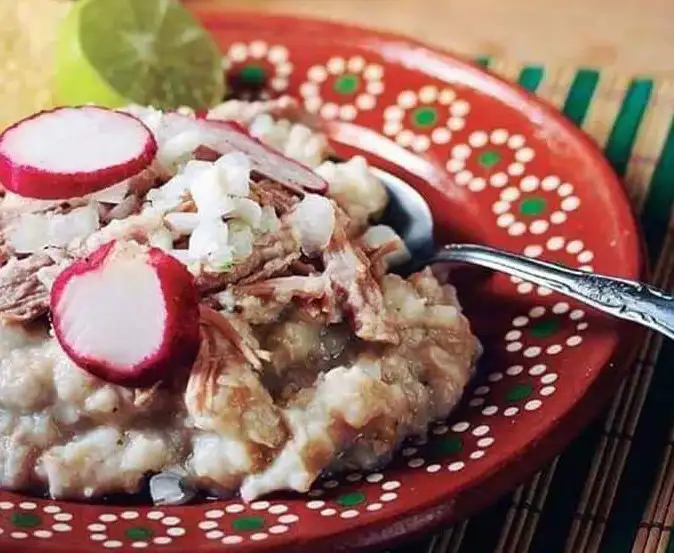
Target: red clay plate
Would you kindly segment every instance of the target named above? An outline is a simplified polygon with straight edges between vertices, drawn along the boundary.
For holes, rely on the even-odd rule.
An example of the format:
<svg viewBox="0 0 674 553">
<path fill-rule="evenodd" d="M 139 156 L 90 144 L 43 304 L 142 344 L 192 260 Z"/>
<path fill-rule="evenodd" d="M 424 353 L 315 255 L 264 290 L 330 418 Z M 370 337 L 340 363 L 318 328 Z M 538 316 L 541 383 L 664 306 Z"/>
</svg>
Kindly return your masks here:
<svg viewBox="0 0 674 553">
<path fill-rule="evenodd" d="M 7 493 L 0 494 L 0 551 L 132 551 L 146 547 L 159 551 L 342 551 L 377 545 L 466 516 L 516 484 L 562 447 L 613 390 L 641 334 L 637 329 L 605 319 L 543 289 L 498 275 L 478 279 L 473 271 L 460 283 L 460 295 L 486 349 L 476 380 L 449 421 L 434 426 L 426 443 L 409 443 L 389 468 L 378 473 L 353 473 L 318 483 L 308 496 L 276 496 L 247 505 L 235 500 L 182 507 L 159 508 L 80 504 L 51 501 Z M 441 238 L 477 241 L 590 270 L 626 277 L 638 277 L 641 265 L 640 240 L 622 188 L 596 148 L 568 122 L 529 95 L 470 64 L 400 37 L 304 19 L 209 11 L 199 14 L 217 38 L 240 94 L 293 94 L 308 110 L 334 122 L 329 126 L 340 155 L 366 150 L 371 161 L 408 179 L 426 195 L 434 210 Z"/>
</svg>

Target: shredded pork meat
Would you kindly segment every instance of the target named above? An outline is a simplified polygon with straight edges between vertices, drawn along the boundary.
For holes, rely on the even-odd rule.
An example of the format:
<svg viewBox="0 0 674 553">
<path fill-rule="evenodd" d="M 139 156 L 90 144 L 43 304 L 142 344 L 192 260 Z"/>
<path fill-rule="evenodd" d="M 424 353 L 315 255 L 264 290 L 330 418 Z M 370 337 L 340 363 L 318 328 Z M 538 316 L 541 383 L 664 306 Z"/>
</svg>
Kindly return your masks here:
<svg viewBox="0 0 674 553">
<path fill-rule="evenodd" d="M 301 257 L 299 238 L 295 230 L 289 226 L 285 226 L 276 233 L 268 233 L 261 236 L 253 245 L 253 252 L 242 262 L 237 264 L 230 270 L 226 272 L 214 273 L 204 272 L 197 277 L 197 284 L 202 293 L 209 293 L 221 291 L 231 284 L 246 284 L 265 280 L 284 273 Z"/>
<path fill-rule="evenodd" d="M 252 196 L 261 206 L 268 206 L 274 209 L 279 216 L 284 216 L 291 212 L 299 202 L 298 196 L 279 184 L 269 180 L 250 183 Z"/>
<path fill-rule="evenodd" d="M 38 270 L 54 265 L 54 260 L 46 254 L 36 254 L 21 260 L 12 259 L 0 269 L 0 316 L 4 322 L 14 323 L 30 321 L 40 317 L 47 313 L 49 308 L 49 292 L 38 277 Z"/>
</svg>

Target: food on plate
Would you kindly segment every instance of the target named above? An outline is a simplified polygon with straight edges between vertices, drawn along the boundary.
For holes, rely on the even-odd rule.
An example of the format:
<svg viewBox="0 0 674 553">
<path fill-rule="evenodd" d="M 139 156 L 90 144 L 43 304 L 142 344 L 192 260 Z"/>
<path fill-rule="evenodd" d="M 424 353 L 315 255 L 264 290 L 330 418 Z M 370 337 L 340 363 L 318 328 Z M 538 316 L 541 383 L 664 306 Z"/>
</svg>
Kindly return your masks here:
<svg viewBox="0 0 674 553">
<path fill-rule="evenodd" d="M 472 375 L 481 349 L 458 302 L 454 288 L 428 269 L 404 279 L 388 271 L 410 255 L 393 229 L 377 222 L 389 199 L 385 188 L 362 157 L 330 162 L 327 137 L 303 121 L 291 99 L 262 102 L 227 101 L 199 119 L 186 108 L 177 113 L 133 105 L 112 112 L 88 107 L 57 111 L 56 123 L 99 121 L 86 115 L 96 110 L 105 136 L 91 138 L 110 145 L 105 157 L 85 148 L 65 151 L 59 164 L 52 164 L 52 150 L 29 188 L 9 183 L 0 204 L 0 398 L 0 486 L 15 489 L 46 488 L 52 497 L 84 499 L 140 490 L 151 474 L 150 490 L 156 504 L 186 502 L 197 490 L 220 497 L 240 493 L 245 502 L 278 490 L 306 492 L 320 475 L 336 471 L 375 468 L 388 461 L 405 438 L 425 435 L 430 422 L 448 416 Z M 64 169 L 82 168 L 86 184 L 72 198 L 71 187 L 56 185 Z M 116 162 L 127 167 L 142 154 L 144 161 L 113 180 L 105 169 Z M 8 159 L 24 155 L 25 142 L 15 140 Z"/>
</svg>

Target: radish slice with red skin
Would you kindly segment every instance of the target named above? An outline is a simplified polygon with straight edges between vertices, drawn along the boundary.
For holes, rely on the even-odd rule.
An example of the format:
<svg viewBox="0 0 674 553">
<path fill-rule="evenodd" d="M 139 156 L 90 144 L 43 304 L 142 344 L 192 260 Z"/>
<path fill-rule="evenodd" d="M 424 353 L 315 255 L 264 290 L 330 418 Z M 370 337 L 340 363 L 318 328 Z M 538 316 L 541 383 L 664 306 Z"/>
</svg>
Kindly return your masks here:
<svg viewBox="0 0 674 553">
<path fill-rule="evenodd" d="M 252 170 L 263 176 L 293 189 L 298 189 L 316 193 L 325 193 L 328 188 L 328 183 L 310 168 L 284 155 L 251 136 L 244 127 L 235 122 L 198 119 L 189 118 L 175 113 L 165 114 L 164 124 L 181 128 L 192 127 L 198 134 L 201 147 L 197 149 L 198 154 L 203 158 L 213 159 L 231 152 L 242 152 L 250 158 Z M 158 134 L 161 136 L 161 127 Z"/>
<path fill-rule="evenodd" d="M 157 143 L 152 133 L 140 120 L 126 113 L 93 106 L 63 107 L 38 113 L 11 126 L 0 135 L 0 181 L 5 188 L 21 196 L 39 199 L 67 199 L 84 196 L 105 189 L 140 173 L 152 163 L 157 151 Z"/>
<path fill-rule="evenodd" d="M 200 342 L 199 319 L 199 296 L 193 277 L 181 263 L 159 249 L 142 246 L 134 242 L 113 241 L 102 246 L 86 258 L 77 261 L 62 272 L 55 280 L 51 294 L 51 308 L 54 333 L 62 348 L 77 366 L 106 381 L 127 387 L 145 387 L 189 369 L 196 358 Z"/>
</svg>

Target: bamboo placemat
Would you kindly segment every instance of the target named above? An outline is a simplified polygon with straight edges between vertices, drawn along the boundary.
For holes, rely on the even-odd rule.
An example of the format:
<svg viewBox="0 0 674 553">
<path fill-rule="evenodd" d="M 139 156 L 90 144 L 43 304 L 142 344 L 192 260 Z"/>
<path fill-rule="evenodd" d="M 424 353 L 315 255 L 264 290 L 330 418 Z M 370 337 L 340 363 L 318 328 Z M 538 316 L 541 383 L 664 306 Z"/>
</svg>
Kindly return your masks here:
<svg viewBox="0 0 674 553">
<path fill-rule="evenodd" d="M 674 539 L 670 539 L 674 518 L 674 344 L 651 335 L 644 343 L 635 364 L 606 413 L 573 442 L 571 446 L 531 480 L 487 510 L 432 537 L 388 551 L 392 553 L 674 553 Z M 530 66 L 499 60 L 479 59 L 488 68 L 545 98 L 594 138 L 624 182 L 643 228 L 652 267 L 652 283 L 667 289 L 674 287 L 674 231 L 671 224 L 674 201 L 674 79 L 635 78 L 607 70 Z"/>
</svg>

